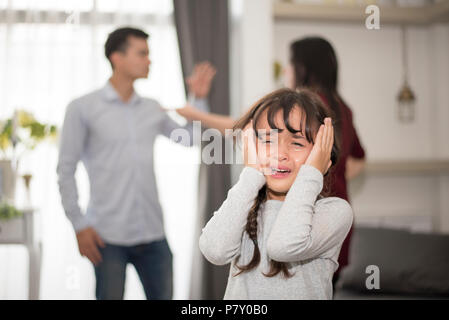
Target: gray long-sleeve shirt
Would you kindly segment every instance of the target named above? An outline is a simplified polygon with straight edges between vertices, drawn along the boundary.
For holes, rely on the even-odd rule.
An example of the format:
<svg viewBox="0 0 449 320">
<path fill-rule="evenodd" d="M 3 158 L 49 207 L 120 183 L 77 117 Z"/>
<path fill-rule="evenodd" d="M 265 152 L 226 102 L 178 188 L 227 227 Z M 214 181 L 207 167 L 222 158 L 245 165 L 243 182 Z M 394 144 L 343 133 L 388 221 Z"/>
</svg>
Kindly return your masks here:
<svg viewBox="0 0 449 320">
<path fill-rule="evenodd" d="M 57 172 L 62 203 L 66 214 L 76 231 L 92 226 L 106 242 L 121 245 L 132 245 L 164 238 L 163 215 L 159 201 L 153 164 L 153 147 L 157 135 L 161 134 L 173 139 L 178 137 L 172 134 L 173 130 L 183 128 L 190 134 L 190 141 L 184 140 L 178 141 L 185 145 L 191 145 L 193 141 L 192 125 L 181 126 L 171 119 L 156 100 L 141 97 L 134 92 L 129 102 L 124 103 L 116 91 L 108 81 L 104 87 L 71 102 L 67 108 L 62 131 Z M 84 164 L 89 178 L 90 188 L 90 198 L 86 214 L 82 214 L 78 201 L 78 194 L 75 173 L 79 160 Z M 203 99 L 195 101 L 195 106 L 205 111 L 209 108 Z"/>
<path fill-rule="evenodd" d="M 247 265 L 253 256 L 254 245 L 245 230 L 248 213 L 260 189 L 266 182 L 264 175 L 255 169 L 246 166 L 241 173 L 238 182 L 229 190 L 227 198 L 203 229 L 199 241 L 200 250 L 211 263 L 219 265 L 231 263 L 228 281 L 224 299 L 332 299 L 332 276 L 338 266 L 338 257 L 342 244 L 352 225 L 353 213 L 350 205 L 345 199 L 330 197 L 316 200 L 323 187 L 323 174 L 312 166 L 303 164 L 284 201 L 268 200 L 260 207 L 258 214 L 258 244 L 262 259 L 256 268 L 233 277 L 239 270 L 235 265 L 239 256 L 238 265 Z M 269 259 L 288 263 L 288 270 L 295 275 L 287 279 L 280 273 L 274 277 L 265 277 L 262 272 L 269 273 Z"/>
</svg>

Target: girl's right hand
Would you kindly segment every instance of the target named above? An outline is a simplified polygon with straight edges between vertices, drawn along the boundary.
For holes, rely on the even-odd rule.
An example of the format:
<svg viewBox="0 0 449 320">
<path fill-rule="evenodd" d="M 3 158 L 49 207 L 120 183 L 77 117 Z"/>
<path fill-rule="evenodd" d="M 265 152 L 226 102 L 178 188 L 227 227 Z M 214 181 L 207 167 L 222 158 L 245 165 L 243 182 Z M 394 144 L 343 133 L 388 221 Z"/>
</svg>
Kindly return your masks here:
<svg viewBox="0 0 449 320">
<path fill-rule="evenodd" d="M 334 141 L 334 130 L 332 124 L 331 118 L 327 117 L 329 118 L 325 118 L 324 124 L 321 125 L 317 134 L 315 143 L 305 163 L 314 167 L 320 171 L 324 176 L 332 164 L 331 158 L 331 154 Z"/>
</svg>

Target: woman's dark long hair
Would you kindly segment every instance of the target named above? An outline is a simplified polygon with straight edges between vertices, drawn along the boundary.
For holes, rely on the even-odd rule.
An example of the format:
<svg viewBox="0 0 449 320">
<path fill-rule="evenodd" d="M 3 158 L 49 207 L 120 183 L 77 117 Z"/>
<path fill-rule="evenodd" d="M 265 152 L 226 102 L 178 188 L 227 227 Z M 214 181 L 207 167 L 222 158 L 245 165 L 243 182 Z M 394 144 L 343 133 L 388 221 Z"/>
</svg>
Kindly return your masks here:
<svg viewBox="0 0 449 320">
<path fill-rule="evenodd" d="M 274 119 L 277 113 L 281 111 L 283 114 L 283 119 L 285 126 L 290 132 L 295 133 L 302 132 L 309 143 L 314 143 L 314 139 L 321 124 L 324 124 L 325 117 L 333 117 L 333 114 L 326 108 L 318 95 L 307 89 L 294 90 L 286 89 L 280 89 L 265 96 L 255 103 L 244 116 L 239 119 L 234 126 L 234 130 L 238 129 L 243 130 L 252 119 L 256 137 L 258 133 L 256 129 L 261 116 L 266 116 L 270 127 L 273 129 L 277 129 Z M 260 252 L 257 241 L 257 218 L 260 207 L 267 199 L 267 187 L 266 185 L 260 189 L 253 205 L 249 211 L 245 230 L 249 237 L 254 242 L 254 250 L 252 260 L 246 265 L 242 266 L 235 264 L 240 271 L 235 276 L 255 268 L 260 262 Z M 339 153 L 339 143 L 337 137 L 333 144 L 331 155 L 332 166 L 324 176 L 323 189 L 319 196 L 320 199 L 329 195 L 332 175 L 328 173 L 334 169 L 334 164 L 337 162 Z M 264 275 L 271 278 L 281 272 L 287 278 L 292 276 L 288 271 L 288 263 L 270 260 L 270 269 L 269 273 Z M 302 123 L 292 125 L 289 121 L 289 115 L 295 108 L 299 108 L 303 113 Z M 299 126 L 299 131 L 293 128 Z"/>
<path fill-rule="evenodd" d="M 334 50 L 331 44 L 325 39 L 318 37 L 307 37 L 293 42 L 290 46 L 290 63 L 294 66 L 295 82 L 295 88 L 307 87 L 323 95 L 334 114 L 333 124 L 337 135 L 341 137 L 341 119 L 340 104 L 344 102 L 337 90 L 338 80 L 338 61 Z"/>
</svg>

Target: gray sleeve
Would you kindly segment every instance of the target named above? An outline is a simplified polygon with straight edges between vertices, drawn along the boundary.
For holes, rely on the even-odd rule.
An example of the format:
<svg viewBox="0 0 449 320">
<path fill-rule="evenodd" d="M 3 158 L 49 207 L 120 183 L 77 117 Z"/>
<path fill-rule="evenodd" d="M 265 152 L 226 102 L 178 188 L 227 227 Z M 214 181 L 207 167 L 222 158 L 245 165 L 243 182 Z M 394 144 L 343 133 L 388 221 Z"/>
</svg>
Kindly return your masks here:
<svg viewBox="0 0 449 320">
<path fill-rule="evenodd" d="M 323 187 L 323 175 L 319 170 L 310 165 L 302 165 L 295 181 L 289 191 L 274 224 L 267 241 L 267 250 L 269 257 L 277 261 L 284 262 L 302 261 L 313 258 L 328 257 L 335 251 L 331 249 L 340 247 L 349 231 L 353 220 L 352 208 L 346 200 L 335 197 L 324 198 L 316 202 L 316 199 Z"/>
<path fill-rule="evenodd" d="M 73 102 L 67 107 L 60 140 L 59 157 L 57 167 L 58 182 L 61 199 L 64 210 L 68 218 L 71 222 L 76 232 L 87 227 L 87 221 L 85 217 L 81 212 L 78 202 L 78 193 L 75 176 L 77 165 L 82 156 L 85 144 L 85 140 L 87 136 L 87 127 L 83 120 L 80 107 Z"/>
<path fill-rule="evenodd" d="M 265 178 L 263 174 L 254 168 L 246 167 L 242 170 L 238 181 L 228 192 L 227 198 L 202 230 L 202 233 L 199 239 L 199 248 L 208 261 L 217 265 L 223 265 L 229 263 L 239 254 L 243 233 L 246 226 L 248 213 L 256 198 L 259 191 L 265 183 Z"/>
<path fill-rule="evenodd" d="M 189 97 L 189 101 L 194 107 L 203 112 L 210 112 L 210 109 L 208 101 L 206 98 L 197 98 L 193 96 L 194 97 Z"/>
<path fill-rule="evenodd" d="M 164 114 L 163 120 L 161 124 L 161 133 L 168 138 L 173 141 L 182 145 L 187 146 L 191 146 L 195 144 L 194 133 L 194 125 L 192 121 L 187 122 L 184 126 L 180 125 L 166 114 Z M 204 112 L 209 112 L 209 107 L 208 103 L 206 99 L 197 99 L 199 98 L 193 100 L 192 104 L 198 109 Z M 198 133 L 200 136 L 201 139 L 201 132 L 199 127 Z"/>
</svg>

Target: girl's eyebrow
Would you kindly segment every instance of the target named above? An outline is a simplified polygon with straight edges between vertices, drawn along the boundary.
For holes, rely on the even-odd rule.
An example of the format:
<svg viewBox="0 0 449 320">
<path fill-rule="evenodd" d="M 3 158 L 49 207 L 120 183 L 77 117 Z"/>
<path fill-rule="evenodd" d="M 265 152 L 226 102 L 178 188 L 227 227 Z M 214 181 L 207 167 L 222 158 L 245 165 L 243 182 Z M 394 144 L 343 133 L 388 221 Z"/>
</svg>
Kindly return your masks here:
<svg viewBox="0 0 449 320">
<path fill-rule="evenodd" d="M 295 134 L 292 133 L 292 136 L 297 139 L 305 139 L 305 137 L 303 135 Z"/>
<path fill-rule="evenodd" d="M 271 132 L 278 131 L 276 132 L 280 133 L 284 131 L 284 129 L 279 129 L 267 130 L 263 129 L 262 132 L 259 133 L 260 136 L 271 136 Z M 293 137 L 293 138 L 298 139 L 305 139 L 305 137 L 303 135 L 295 133 L 291 133 Z M 301 131 L 298 132 L 301 133 Z"/>
<path fill-rule="evenodd" d="M 269 129 L 271 130 L 263 129 L 258 129 L 259 131 L 259 135 L 266 136 L 270 136 L 271 134 L 276 132 L 280 133 L 284 130 L 282 129 Z"/>
</svg>

